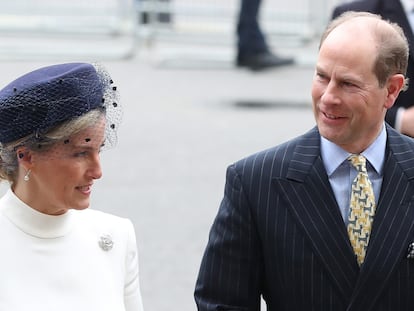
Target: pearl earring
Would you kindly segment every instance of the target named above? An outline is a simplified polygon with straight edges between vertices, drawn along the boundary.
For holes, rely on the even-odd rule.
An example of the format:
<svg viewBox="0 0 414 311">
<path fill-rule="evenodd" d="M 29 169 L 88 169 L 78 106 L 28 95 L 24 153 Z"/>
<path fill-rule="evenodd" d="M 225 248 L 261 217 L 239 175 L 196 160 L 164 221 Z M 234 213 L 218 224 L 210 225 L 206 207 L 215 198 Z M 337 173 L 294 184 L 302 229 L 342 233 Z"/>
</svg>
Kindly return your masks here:
<svg viewBox="0 0 414 311">
<path fill-rule="evenodd" d="M 30 176 L 31 170 L 29 169 L 26 173 L 23 179 L 24 179 L 25 182 L 28 182 L 30 180 Z"/>
</svg>

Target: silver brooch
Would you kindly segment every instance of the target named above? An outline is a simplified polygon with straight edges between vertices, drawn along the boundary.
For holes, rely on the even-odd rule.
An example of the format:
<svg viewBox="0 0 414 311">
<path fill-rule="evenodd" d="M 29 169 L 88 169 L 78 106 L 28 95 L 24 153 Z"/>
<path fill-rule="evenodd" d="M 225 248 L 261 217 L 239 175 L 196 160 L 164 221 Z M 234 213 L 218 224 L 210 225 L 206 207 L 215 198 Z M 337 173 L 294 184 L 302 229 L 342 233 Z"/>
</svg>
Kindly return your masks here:
<svg viewBox="0 0 414 311">
<path fill-rule="evenodd" d="M 106 234 L 106 235 L 101 236 L 99 241 L 99 245 L 104 251 L 108 251 L 112 249 L 114 242 L 113 244 L 112 238 L 111 236 Z"/>
<path fill-rule="evenodd" d="M 407 259 L 414 259 L 414 242 L 410 243 L 412 244 L 409 244 L 408 248 Z"/>
</svg>

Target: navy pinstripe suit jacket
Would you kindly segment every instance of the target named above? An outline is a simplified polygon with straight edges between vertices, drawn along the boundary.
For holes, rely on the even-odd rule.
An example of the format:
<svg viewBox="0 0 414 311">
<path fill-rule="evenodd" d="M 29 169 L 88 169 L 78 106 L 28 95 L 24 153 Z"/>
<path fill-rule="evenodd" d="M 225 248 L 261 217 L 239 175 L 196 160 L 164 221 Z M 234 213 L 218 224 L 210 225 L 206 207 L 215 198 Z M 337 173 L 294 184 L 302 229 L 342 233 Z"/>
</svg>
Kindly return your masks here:
<svg viewBox="0 0 414 311">
<path fill-rule="evenodd" d="M 364 264 L 359 268 L 348 238 L 347 232 L 327 176 L 320 154 L 320 136 L 316 127 L 302 136 L 274 148 L 252 155 L 228 167 L 224 197 L 211 230 L 207 247 L 201 265 L 195 291 L 198 310 L 260 310 L 260 294 L 266 301 L 268 310 L 313 310 L 318 311 L 365 310 L 414 310 L 414 259 L 407 259 L 408 245 L 414 241 L 414 140 L 401 135 L 387 125 L 388 134 L 383 182 L 366 257 Z"/>
</svg>

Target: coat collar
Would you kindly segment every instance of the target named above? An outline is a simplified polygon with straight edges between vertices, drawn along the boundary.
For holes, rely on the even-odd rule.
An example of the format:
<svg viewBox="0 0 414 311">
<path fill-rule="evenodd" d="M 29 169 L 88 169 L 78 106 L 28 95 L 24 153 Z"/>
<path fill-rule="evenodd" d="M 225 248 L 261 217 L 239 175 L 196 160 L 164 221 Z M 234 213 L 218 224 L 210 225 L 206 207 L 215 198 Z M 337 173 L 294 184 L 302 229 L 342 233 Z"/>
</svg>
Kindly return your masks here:
<svg viewBox="0 0 414 311">
<path fill-rule="evenodd" d="M 345 302 L 349 301 L 359 274 L 359 268 L 356 262 L 354 253 L 350 244 L 346 229 L 327 176 L 320 153 L 320 136 L 316 127 L 298 139 L 287 173 L 286 178 L 274 180 L 275 188 L 282 192 L 287 201 L 287 206 L 300 228 L 308 239 L 316 256 L 322 263 L 331 279 Z"/>
<path fill-rule="evenodd" d="M 414 144 L 410 139 L 399 134 L 387 125 L 387 151 L 384 170 L 383 184 L 373 226 L 370 243 L 364 265 L 359 269 L 352 248 L 320 155 L 320 136 L 316 127 L 299 139 L 287 172 L 286 179 L 275 179 L 274 183 L 284 193 L 293 216 L 309 240 L 316 255 L 324 265 L 332 281 L 336 285 L 344 300 L 350 303 L 353 308 L 364 305 L 366 310 L 372 309 L 395 271 L 398 264 L 405 259 L 407 248 L 414 234 L 414 204 L 411 200 L 414 196 L 414 160 L 412 153 Z"/>
<path fill-rule="evenodd" d="M 70 210 L 61 215 L 49 215 L 41 213 L 27 205 L 16 196 L 10 188 L 5 194 L 0 200 L 0 214 L 2 214 L 20 230 L 31 236 L 45 239 L 49 238 L 51 239 L 65 236 L 71 232 L 74 226 L 75 210 Z"/>
<path fill-rule="evenodd" d="M 388 126 L 387 152 L 382 187 L 372 229 L 371 236 L 364 264 L 362 265 L 359 277 L 353 293 L 350 310 L 356 309 L 373 310 L 376 303 L 396 271 L 397 266 L 406 260 L 408 246 L 412 241 L 414 233 L 414 168 L 413 143 L 410 138 L 404 137 Z"/>
</svg>

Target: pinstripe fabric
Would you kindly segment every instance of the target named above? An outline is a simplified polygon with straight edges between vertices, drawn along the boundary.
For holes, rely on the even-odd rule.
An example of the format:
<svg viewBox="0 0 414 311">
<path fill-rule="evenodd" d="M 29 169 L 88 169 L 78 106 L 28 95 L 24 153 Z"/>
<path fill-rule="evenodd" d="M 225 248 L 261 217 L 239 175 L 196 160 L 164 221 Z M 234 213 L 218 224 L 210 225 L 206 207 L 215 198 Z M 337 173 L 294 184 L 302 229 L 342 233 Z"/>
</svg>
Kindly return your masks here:
<svg viewBox="0 0 414 311">
<path fill-rule="evenodd" d="M 313 310 L 317 311 L 332 310 L 408 310 L 414 308 L 414 261 L 406 258 L 407 247 L 414 239 L 414 208 L 413 204 L 414 186 L 414 141 L 402 136 L 387 126 L 388 135 L 386 164 L 382 189 L 364 264 L 359 268 L 347 235 L 347 231 L 340 213 L 320 156 L 320 138 L 316 128 L 298 138 L 276 147 L 251 156 L 228 167 L 224 197 L 210 232 L 209 240 L 201 265 L 195 291 L 195 297 L 199 311 L 222 310 L 260 310 L 260 294 L 265 298 L 269 310 Z"/>
</svg>

